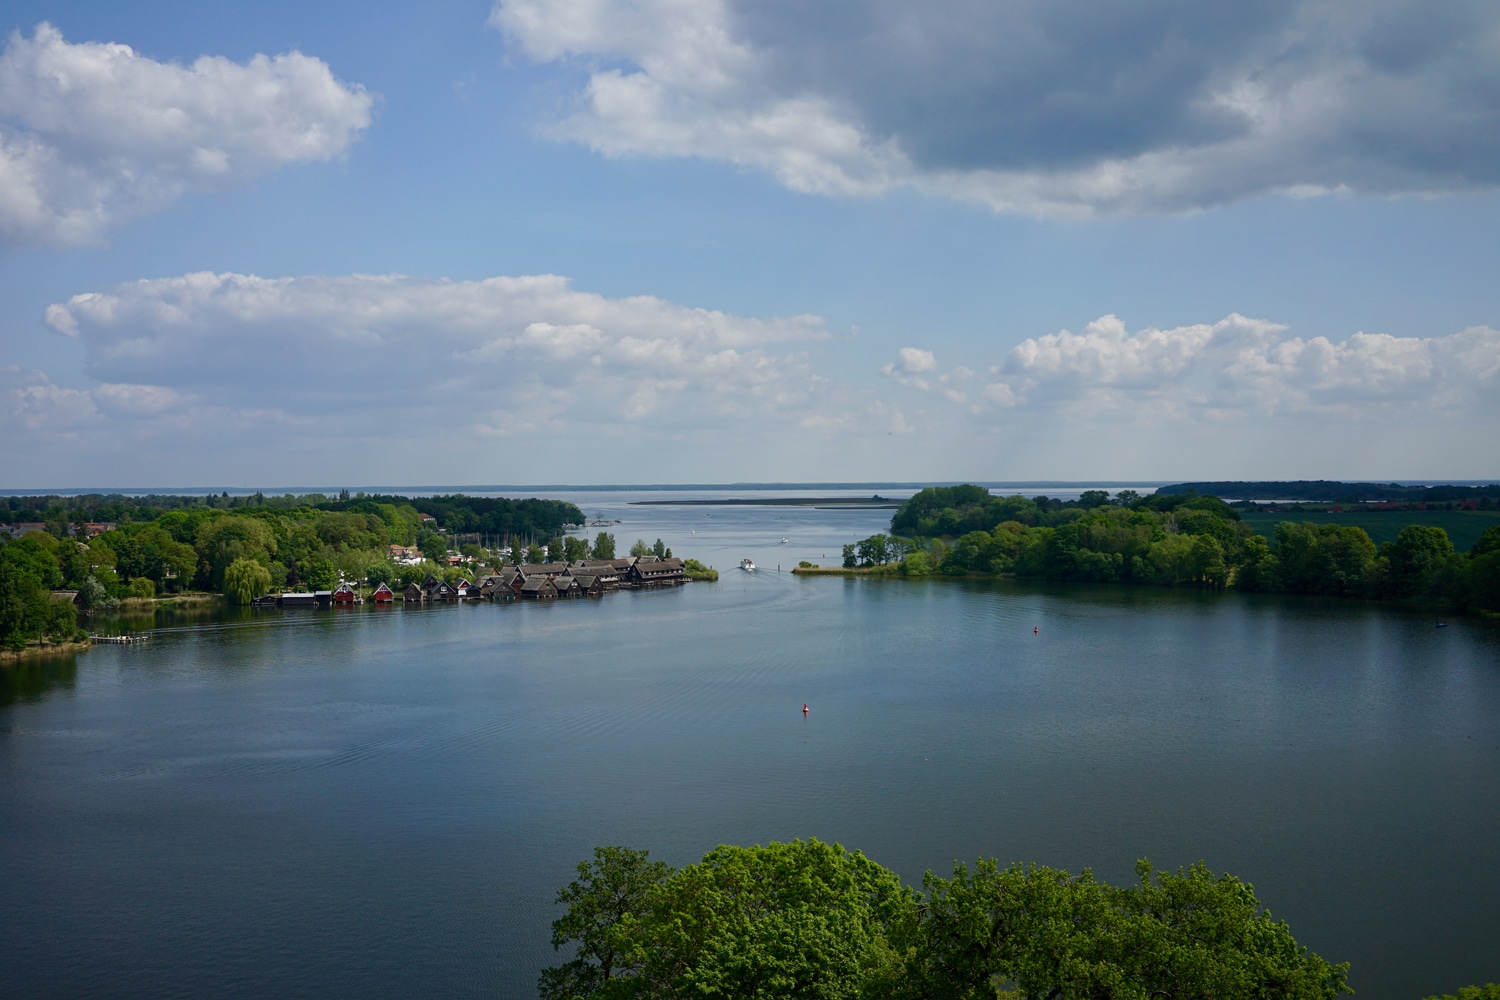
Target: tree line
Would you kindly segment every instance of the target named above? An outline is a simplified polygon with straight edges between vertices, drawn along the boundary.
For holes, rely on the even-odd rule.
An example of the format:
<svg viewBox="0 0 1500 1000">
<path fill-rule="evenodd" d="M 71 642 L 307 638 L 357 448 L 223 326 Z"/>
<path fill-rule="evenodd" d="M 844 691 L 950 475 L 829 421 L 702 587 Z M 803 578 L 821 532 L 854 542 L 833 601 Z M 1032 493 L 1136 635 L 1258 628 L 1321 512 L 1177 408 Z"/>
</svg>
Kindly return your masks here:
<svg viewBox="0 0 1500 1000">
<path fill-rule="evenodd" d="M 1202 862 L 1170 873 L 1141 860 L 1135 884 L 1115 887 L 1091 875 L 1033 865 L 957 864 L 950 879 L 927 873 L 920 890 L 905 886 L 894 873 L 858 853 L 812 839 L 752 847 L 721 846 L 680 870 L 623 847 L 598 847 L 556 899 L 566 910 L 552 925 L 552 945 L 571 957 L 541 972 L 538 991 L 543 1000 L 681 997 L 938 1000 L 1008 997 L 1029 1000 L 1152 1000 L 1158 998 L 1233 1000 L 1322 1000 L 1348 992 L 1348 964 L 1332 964 L 1298 944 L 1286 923 L 1272 918 L 1249 885 L 1230 875 L 1214 875 Z"/>
<path fill-rule="evenodd" d="M 925 488 L 901 506 L 892 518 L 892 533 L 843 546 L 845 568 L 883 568 L 907 575 L 1012 575 L 1047 580 L 1122 583 L 1442 602 L 1465 608 L 1500 612 L 1500 527 L 1489 528 L 1466 554 L 1456 551 L 1444 529 L 1413 524 L 1380 548 L 1357 526 L 1284 522 L 1276 527 L 1274 545 L 1243 522 L 1238 512 L 1219 498 L 1188 493 L 1141 495 L 1131 492 L 1085 491 L 1076 501 L 993 495 L 980 486 Z"/>
<path fill-rule="evenodd" d="M 48 527 L 0 542 L 0 644 L 16 649 L 38 640 L 72 638 L 78 630 L 73 604 L 50 599 L 55 588 L 75 589 L 85 610 L 107 610 L 120 600 L 193 591 L 224 593 L 232 602 L 245 603 L 276 588 L 327 590 L 341 580 L 402 586 L 431 574 L 453 579 L 469 570 L 447 566 L 446 557 L 454 544 L 455 528 L 440 533 L 422 517 L 426 508 L 443 511 L 459 529 L 510 538 L 512 559 L 542 559 L 543 544 L 553 553 L 609 558 L 614 556 L 614 538 L 603 532 L 594 542 L 562 536 L 564 528 L 584 521 L 575 505 L 555 500 L 480 498 L 325 497 L 315 493 L 310 503 L 256 502 L 256 498 L 156 498 L 8 498 L 6 505 L 18 522 L 33 514 Z M 418 548 L 425 560 L 414 565 L 400 565 L 391 559 L 390 545 Z M 82 525 L 123 513 L 113 529 L 86 538 Z M 473 542 L 458 547 L 478 560 L 493 557 Z"/>
</svg>

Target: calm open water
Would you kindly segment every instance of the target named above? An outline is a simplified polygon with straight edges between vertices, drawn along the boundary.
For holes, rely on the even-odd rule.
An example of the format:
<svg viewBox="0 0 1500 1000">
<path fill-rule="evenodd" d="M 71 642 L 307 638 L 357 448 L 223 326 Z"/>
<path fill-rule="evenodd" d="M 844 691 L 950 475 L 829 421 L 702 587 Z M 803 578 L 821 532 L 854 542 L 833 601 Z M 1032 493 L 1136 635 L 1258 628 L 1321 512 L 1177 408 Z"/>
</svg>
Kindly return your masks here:
<svg viewBox="0 0 1500 1000">
<path fill-rule="evenodd" d="M 1333 961 L 1349 960 L 1361 998 L 1410 1000 L 1500 975 L 1500 627 L 1462 619 L 1435 630 L 1432 618 L 1364 604 L 1136 590 L 797 578 L 783 570 L 885 527 L 890 511 L 627 507 L 628 494 L 578 496 L 590 516 L 620 517 L 619 543 L 656 538 L 722 569 L 721 583 L 555 604 L 266 612 L 165 622 L 146 648 L 99 647 L 72 661 L 12 673 L 0 689 L 0 997 L 533 996 L 537 969 L 548 962 L 552 895 L 596 843 L 632 844 L 681 865 L 719 844 L 814 836 L 856 847 L 910 879 L 980 855 L 1081 868 L 1124 882 L 1140 855 L 1171 868 L 1199 859 L 1244 877 L 1301 941 Z M 746 554 L 762 567 L 753 575 L 731 569 Z"/>
</svg>

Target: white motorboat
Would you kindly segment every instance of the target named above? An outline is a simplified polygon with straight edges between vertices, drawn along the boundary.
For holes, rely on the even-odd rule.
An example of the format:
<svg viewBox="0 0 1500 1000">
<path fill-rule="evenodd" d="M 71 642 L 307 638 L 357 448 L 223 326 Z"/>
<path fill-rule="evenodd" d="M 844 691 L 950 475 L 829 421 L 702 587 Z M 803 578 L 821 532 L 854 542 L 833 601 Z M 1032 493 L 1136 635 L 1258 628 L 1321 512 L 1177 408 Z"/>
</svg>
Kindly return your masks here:
<svg viewBox="0 0 1500 1000">
<path fill-rule="evenodd" d="M 740 563 L 740 569 L 747 571 L 754 571 L 756 567 L 753 561 L 749 558 L 743 558 Z"/>
<path fill-rule="evenodd" d="M 780 541 L 781 544 L 788 544 L 789 542 L 788 537 L 782 537 Z"/>
</svg>

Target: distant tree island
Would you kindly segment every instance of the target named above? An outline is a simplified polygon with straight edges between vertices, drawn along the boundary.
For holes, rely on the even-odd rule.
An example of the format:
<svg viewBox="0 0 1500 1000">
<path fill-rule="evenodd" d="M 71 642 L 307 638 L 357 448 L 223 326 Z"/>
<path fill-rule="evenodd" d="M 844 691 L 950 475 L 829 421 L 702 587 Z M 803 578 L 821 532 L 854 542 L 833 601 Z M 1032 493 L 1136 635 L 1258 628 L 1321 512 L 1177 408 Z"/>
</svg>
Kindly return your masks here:
<svg viewBox="0 0 1500 1000">
<path fill-rule="evenodd" d="M 1500 515 L 1492 511 L 1500 489 L 1492 486 L 1458 501 L 1443 501 L 1442 515 L 1479 517 L 1477 538 L 1467 552 L 1458 551 L 1443 526 L 1409 523 L 1379 547 L 1360 524 L 1330 523 L 1326 515 L 1348 513 L 1343 507 L 1318 507 L 1302 513 L 1325 515 L 1324 522 L 1282 520 L 1260 532 L 1241 515 L 1257 508 L 1251 503 L 1234 505 L 1188 488 L 1163 490 L 1145 497 L 1127 489 L 1112 496 L 1103 490 L 1084 491 L 1077 500 L 994 495 L 981 486 L 967 485 L 923 489 L 900 507 L 892 518 L 890 535 L 881 534 L 844 546 L 841 568 L 798 566 L 797 574 L 861 573 L 911 576 L 1013 576 L 1032 579 L 1201 588 L 1437 602 L 1479 612 L 1500 612 Z M 1404 509 L 1380 515 L 1399 518 Z"/>
</svg>

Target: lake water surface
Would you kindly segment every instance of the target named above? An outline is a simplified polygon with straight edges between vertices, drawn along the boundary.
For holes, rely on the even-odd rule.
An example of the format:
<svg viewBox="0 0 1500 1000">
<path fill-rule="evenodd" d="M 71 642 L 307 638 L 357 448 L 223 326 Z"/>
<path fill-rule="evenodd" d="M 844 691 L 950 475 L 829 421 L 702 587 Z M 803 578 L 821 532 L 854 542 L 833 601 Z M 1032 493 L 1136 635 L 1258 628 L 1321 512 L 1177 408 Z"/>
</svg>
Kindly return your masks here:
<svg viewBox="0 0 1500 1000">
<path fill-rule="evenodd" d="M 547 942 L 553 894 L 596 843 L 641 846 L 678 865 L 717 845 L 814 836 L 857 848 L 911 880 L 982 855 L 1062 866 L 1126 882 L 1139 856 L 1171 868 L 1200 859 L 1245 878 L 1302 942 L 1332 961 L 1351 961 L 1359 997 L 1410 1000 L 1500 975 L 1500 628 L 1356 603 L 1119 589 L 792 577 L 786 569 L 885 527 L 890 511 L 628 507 L 629 494 L 577 496 L 589 516 L 620 517 L 619 542 L 656 538 L 722 569 L 721 583 L 558 603 L 244 613 L 165 622 L 143 648 L 99 647 L 76 659 L 13 673 L 0 685 L 0 955 L 0 997 L 533 996 L 537 970 L 554 959 Z M 748 554 L 762 567 L 754 575 L 730 569 Z"/>
</svg>

